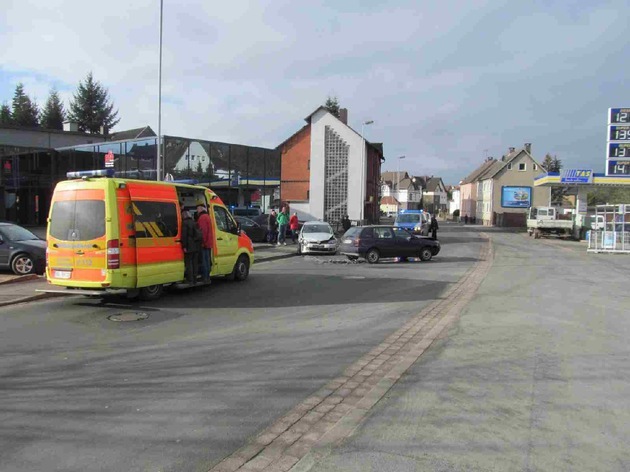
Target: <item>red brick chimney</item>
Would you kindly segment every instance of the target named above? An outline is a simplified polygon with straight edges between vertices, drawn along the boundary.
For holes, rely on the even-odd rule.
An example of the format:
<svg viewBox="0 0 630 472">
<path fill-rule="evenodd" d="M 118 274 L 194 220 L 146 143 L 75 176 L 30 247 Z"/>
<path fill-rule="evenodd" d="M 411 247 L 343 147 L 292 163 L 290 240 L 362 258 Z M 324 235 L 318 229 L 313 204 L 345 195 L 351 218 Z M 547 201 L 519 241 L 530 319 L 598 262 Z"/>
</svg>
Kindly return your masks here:
<svg viewBox="0 0 630 472">
<path fill-rule="evenodd" d="M 343 123 L 347 125 L 348 123 L 348 110 L 345 108 L 340 108 L 339 111 L 339 118 Z"/>
</svg>

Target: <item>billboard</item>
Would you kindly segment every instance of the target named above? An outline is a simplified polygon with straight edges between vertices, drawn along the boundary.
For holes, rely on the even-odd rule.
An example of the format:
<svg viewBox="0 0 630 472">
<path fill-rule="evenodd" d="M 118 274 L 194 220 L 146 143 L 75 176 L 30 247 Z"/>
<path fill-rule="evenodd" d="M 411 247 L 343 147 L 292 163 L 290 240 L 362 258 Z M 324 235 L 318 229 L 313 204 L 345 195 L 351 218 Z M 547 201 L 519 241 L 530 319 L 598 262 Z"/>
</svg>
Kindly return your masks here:
<svg viewBox="0 0 630 472">
<path fill-rule="evenodd" d="M 528 208 L 531 206 L 532 194 L 532 187 L 526 186 L 503 186 L 501 193 L 501 206 L 505 208 Z"/>
</svg>

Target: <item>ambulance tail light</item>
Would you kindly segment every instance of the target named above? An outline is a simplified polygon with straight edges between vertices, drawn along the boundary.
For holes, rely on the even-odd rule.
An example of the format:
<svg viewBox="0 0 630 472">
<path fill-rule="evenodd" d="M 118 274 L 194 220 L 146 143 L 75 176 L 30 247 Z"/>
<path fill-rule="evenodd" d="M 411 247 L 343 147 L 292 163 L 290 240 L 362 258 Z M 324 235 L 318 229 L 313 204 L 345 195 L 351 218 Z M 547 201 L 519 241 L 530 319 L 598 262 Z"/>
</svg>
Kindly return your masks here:
<svg viewBox="0 0 630 472">
<path fill-rule="evenodd" d="M 107 241 L 107 269 L 118 269 L 120 266 L 120 255 L 119 240 L 117 239 Z"/>
</svg>

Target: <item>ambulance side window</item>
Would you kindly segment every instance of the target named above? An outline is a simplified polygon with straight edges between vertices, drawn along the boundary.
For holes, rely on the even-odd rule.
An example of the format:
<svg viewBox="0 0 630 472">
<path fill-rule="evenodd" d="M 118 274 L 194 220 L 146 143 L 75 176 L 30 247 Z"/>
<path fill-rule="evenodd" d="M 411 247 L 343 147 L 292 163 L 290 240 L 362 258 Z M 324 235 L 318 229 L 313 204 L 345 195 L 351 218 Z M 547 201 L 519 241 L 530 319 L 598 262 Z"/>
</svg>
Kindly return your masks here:
<svg viewBox="0 0 630 472">
<path fill-rule="evenodd" d="M 178 235 L 177 212 L 176 203 L 164 202 L 134 201 L 132 203 L 135 222 L 135 226 L 136 238 L 149 238 L 172 237 Z"/>
<path fill-rule="evenodd" d="M 217 229 L 220 231 L 232 233 L 236 233 L 237 231 L 236 225 L 228 214 L 227 210 L 223 208 L 218 206 L 214 206 L 213 208 Z"/>
</svg>

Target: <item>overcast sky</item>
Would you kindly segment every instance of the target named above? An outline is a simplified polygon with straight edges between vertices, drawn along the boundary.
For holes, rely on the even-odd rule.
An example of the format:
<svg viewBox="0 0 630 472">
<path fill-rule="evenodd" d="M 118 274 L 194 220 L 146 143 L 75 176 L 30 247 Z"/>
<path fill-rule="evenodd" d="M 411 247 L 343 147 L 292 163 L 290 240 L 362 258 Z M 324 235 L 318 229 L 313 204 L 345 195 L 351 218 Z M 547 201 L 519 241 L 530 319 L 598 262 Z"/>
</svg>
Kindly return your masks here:
<svg viewBox="0 0 630 472">
<path fill-rule="evenodd" d="M 366 130 L 367 140 L 384 143 L 386 161 L 382 170 L 396 170 L 397 156 L 406 155 L 399 165 L 410 173 L 442 176 L 447 184 L 456 184 L 481 163 L 486 155 L 499 157 L 509 149 L 531 141 L 534 157 L 540 161 L 548 151 L 562 160 L 565 168 L 590 168 L 604 173 L 607 108 L 630 105 L 630 10 L 627 0 L 434 1 L 246 1 L 164 0 L 163 73 L 163 134 L 274 148 L 306 123 L 302 120 L 333 94 L 349 112 L 349 125 L 360 132 L 362 120 L 375 120 Z M 159 0 L 110 0 L 106 3 L 81 0 L 8 0 L 4 0 L 0 24 L 0 101 L 10 103 L 16 84 L 23 81 L 27 93 L 42 106 L 51 87 L 57 87 L 66 105 L 77 85 L 89 71 L 108 89 L 122 119 L 116 130 L 150 125 L 157 133 L 157 101 Z"/>
</svg>

